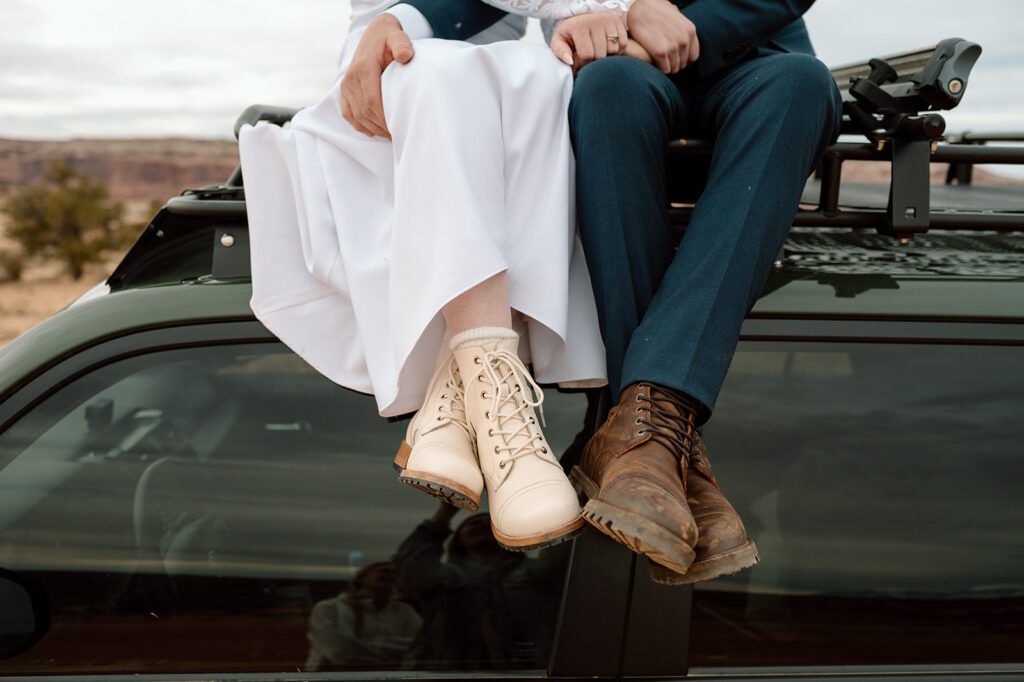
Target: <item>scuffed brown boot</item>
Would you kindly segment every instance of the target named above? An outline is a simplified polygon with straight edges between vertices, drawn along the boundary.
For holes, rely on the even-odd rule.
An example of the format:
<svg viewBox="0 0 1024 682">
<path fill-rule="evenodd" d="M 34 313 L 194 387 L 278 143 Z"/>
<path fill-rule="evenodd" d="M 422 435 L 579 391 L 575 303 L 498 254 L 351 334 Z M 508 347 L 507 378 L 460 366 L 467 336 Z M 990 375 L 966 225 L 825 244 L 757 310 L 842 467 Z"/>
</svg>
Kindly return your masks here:
<svg viewBox="0 0 1024 682">
<path fill-rule="evenodd" d="M 680 453 L 689 451 L 696 433 L 692 418 L 680 413 L 677 392 L 648 383 L 636 383 L 627 387 L 601 427 L 586 446 L 580 464 L 572 470 L 572 480 L 589 499 L 584 508 L 583 517 L 597 529 L 633 550 L 678 573 L 684 573 L 694 560 L 697 537 L 697 526 L 687 504 L 680 471 Z"/>
<path fill-rule="evenodd" d="M 753 541 L 748 538 L 743 524 L 738 514 L 721 492 L 714 477 L 703 441 L 698 432 L 690 453 L 684 479 L 687 501 L 698 527 L 699 539 L 695 548 L 696 558 L 687 571 L 682 573 L 652 562 L 649 567 L 652 580 L 664 584 L 683 584 L 696 582 L 734 573 L 758 563 L 760 557 Z"/>
</svg>

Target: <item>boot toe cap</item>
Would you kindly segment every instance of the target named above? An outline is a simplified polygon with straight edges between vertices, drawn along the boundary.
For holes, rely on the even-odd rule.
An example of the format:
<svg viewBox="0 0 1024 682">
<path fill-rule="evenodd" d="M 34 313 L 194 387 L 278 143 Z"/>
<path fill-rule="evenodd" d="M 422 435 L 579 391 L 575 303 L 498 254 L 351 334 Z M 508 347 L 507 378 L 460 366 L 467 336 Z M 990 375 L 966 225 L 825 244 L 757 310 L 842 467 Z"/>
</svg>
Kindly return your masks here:
<svg viewBox="0 0 1024 682">
<path fill-rule="evenodd" d="M 618 507 L 645 518 L 677 534 L 692 546 L 697 541 L 697 525 L 680 491 L 676 492 L 670 491 L 643 476 L 618 476 L 601 490 L 599 497 L 601 501 Z"/>
<path fill-rule="evenodd" d="M 698 516 L 698 525 L 700 529 L 700 536 L 696 548 L 700 553 L 709 554 L 716 554 L 729 551 L 745 544 L 748 540 L 745 529 L 738 515 L 734 513 L 717 512 Z"/>
<path fill-rule="evenodd" d="M 497 509 L 491 509 L 492 518 L 497 528 L 507 536 L 523 538 L 537 536 L 562 527 L 580 517 L 580 509 L 575 491 L 566 479 L 537 481 L 516 491 L 500 504 Z"/>
</svg>

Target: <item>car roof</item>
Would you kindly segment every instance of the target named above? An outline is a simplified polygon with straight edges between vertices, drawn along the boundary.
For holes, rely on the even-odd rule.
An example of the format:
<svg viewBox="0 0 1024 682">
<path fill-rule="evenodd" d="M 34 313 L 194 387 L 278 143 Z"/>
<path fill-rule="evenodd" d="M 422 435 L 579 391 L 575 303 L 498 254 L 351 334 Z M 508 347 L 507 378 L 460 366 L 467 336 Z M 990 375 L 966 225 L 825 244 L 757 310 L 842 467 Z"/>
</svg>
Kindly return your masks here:
<svg viewBox="0 0 1024 682">
<path fill-rule="evenodd" d="M 1024 234 L 1017 232 L 965 232 L 932 230 L 905 243 L 866 230 L 794 227 L 750 316 L 851 318 L 855 319 L 896 317 L 975 320 L 1024 320 Z M 248 238 L 244 199 L 240 187 L 218 186 L 190 191 L 170 201 L 155 216 L 103 286 L 91 292 L 0 350 L 0 393 L 4 393 L 47 364 L 82 347 L 144 329 L 215 321 L 255 319 L 249 305 L 251 286 L 248 267 Z"/>
<path fill-rule="evenodd" d="M 842 228 L 794 228 L 753 310 L 754 314 L 814 314 L 836 316 L 889 316 L 947 318 L 1024 319 L 1024 234 L 1017 232 L 982 233 L 932 230 L 905 243 L 872 232 Z"/>
<path fill-rule="evenodd" d="M 16 338 L 0 350 L 0 402 L 20 385 L 53 364 L 73 354 L 78 350 L 111 339 L 154 328 L 209 322 L 252 320 L 253 316 L 248 304 L 252 289 L 247 281 L 226 283 L 211 282 L 168 286 L 153 286 L 89 296 L 75 303 Z"/>
</svg>

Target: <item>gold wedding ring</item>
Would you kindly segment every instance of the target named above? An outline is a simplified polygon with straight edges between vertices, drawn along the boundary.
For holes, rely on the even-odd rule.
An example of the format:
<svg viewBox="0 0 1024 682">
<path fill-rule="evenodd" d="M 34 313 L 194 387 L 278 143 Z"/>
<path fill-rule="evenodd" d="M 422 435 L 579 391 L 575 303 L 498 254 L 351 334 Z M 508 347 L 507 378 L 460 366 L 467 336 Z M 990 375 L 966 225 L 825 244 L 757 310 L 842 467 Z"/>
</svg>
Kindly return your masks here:
<svg viewBox="0 0 1024 682">
<path fill-rule="evenodd" d="M 619 43 L 620 36 L 617 34 L 611 35 L 613 34 L 606 35 L 608 42 L 618 45 Z"/>
</svg>

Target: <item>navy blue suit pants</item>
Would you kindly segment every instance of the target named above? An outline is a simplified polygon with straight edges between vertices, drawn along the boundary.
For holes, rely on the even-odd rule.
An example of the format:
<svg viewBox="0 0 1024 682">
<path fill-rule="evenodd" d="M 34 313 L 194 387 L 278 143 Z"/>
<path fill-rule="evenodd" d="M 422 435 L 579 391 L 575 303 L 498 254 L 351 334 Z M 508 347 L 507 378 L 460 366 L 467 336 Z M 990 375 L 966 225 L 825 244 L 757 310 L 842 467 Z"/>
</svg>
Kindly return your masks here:
<svg viewBox="0 0 1024 682">
<path fill-rule="evenodd" d="M 607 351 L 610 388 L 615 399 L 628 384 L 646 380 L 686 392 L 706 407 L 701 421 L 709 417 L 736 347 L 743 319 L 756 300 L 791 225 L 809 172 L 839 129 L 841 102 L 829 70 L 813 56 L 759 49 L 743 62 L 701 79 L 685 70 L 671 77 L 638 60 L 626 57 L 603 58 L 581 69 L 576 80 L 569 113 L 577 164 L 578 216 Z M 665 166 L 668 140 L 683 137 L 714 139 L 708 179 L 679 247 L 674 250 L 668 210 Z"/>
</svg>

